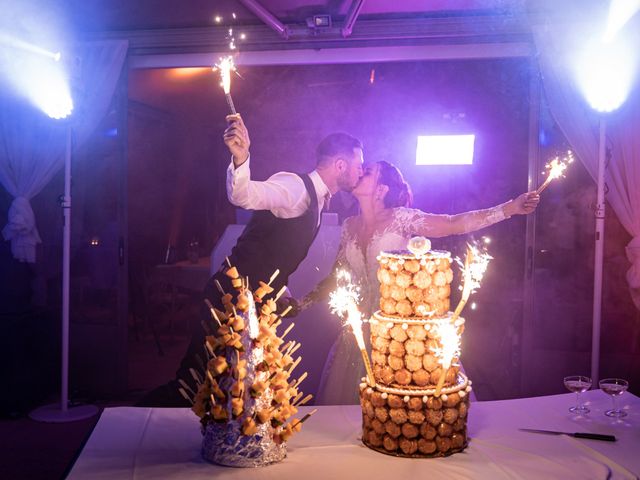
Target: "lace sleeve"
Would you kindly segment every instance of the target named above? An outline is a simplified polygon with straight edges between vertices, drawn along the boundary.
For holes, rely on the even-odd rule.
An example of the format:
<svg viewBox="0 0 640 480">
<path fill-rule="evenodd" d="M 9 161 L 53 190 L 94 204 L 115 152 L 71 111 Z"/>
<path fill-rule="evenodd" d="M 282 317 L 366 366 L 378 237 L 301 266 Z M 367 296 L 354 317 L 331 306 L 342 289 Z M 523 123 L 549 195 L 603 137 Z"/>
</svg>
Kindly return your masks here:
<svg viewBox="0 0 640 480">
<path fill-rule="evenodd" d="M 300 309 L 303 310 L 315 303 L 323 300 L 327 300 L 331 291 L 335 290 L 336 286 L 336 271 L 346 265 L 346 257 L 345 252 L 350 222 L 348 221 L 351 219 L 346 219 L 343 223 L 340 242 L 335 262 L 329 274 L 312 289 L 300 302 Z"/>
<path fill-rule="evenodd" d="M 405 226 L 407 235 L 420 235 L 434 238 L 457 234 L 464 234 L 479 230 L 509 218 L 505 213 L 504 208 L 508 202 L 486 209 L 472 211 L 454 215 L 424 213 L 420 210 L 404 208 L 398 209 L 396 221 Z"/>
</svg>

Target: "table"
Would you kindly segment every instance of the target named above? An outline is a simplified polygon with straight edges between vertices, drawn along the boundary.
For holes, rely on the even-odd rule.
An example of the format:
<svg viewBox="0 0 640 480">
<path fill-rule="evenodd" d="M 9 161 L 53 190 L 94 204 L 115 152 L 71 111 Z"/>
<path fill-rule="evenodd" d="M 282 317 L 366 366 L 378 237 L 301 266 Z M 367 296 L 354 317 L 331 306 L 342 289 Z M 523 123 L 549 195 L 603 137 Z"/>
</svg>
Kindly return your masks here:
<svg viewBox="0 0 640 480">
<path fill-rule="evenodd" d="M 69 479 L 237 479 L 255 478 L 276 479 L 337 479 L 349 477 L 355 479 L 469 479 L 630 479 L 637 478 L 640 471 L 640 399 L 626 392 L 620 400 L 629 414 L 625 419 L 616 421 L 604 416 L 603 411 L 610 407 L 610 399 L 600 390 L 583 393 L 592 411 L 586 417 L 575 417 L 566 410 L 576 402 L 572 394 L 510 400 L 472 403 L 469 420 L 470 446 L 462 453 L 435 459 L 410 459 L 391 457 L 368 449 L 360 443 L 361 415 L 359 406 L 320 406 L 319 411 L 289 443 L 289 456 L 280 464 L 252 470 L 227 468 L 209 464 L 200 458 L 201 437 L 197 418 L 189 409 L 158 409 L 123 407 L 105 409 L 95 429 L 69 475 Z M 616 434 L 618 441 L 614 443 L 521 432 L 520 427 Z M 309 407 L 302 407 L 301 413 L 308 411 Z"/>
</svg>

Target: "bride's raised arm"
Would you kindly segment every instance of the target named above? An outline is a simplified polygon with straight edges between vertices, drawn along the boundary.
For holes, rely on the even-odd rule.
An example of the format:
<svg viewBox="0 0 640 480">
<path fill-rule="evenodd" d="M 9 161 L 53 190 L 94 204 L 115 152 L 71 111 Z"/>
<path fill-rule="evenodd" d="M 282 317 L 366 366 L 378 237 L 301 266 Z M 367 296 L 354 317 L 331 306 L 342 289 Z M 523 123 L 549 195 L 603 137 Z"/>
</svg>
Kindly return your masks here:
<svg viewBox="0 0 640 480">
<path fill-rule="evenodd" d="M 494 207 L 480 210 L 471 211 L 454 215 L 438 214 L 431 214 L 415 209 L 406 209 L 400 214 L 408 217 L 402 220 L 408 230 L 409 228 L 412 234 L 435 238 L 451 235 L 468 233 L 482 229 L 518 214 L 528 214 L 534 211 L 539 201 L 539 195 L 534 192 L 527 192 L 514 199 Z"/>
</svg>

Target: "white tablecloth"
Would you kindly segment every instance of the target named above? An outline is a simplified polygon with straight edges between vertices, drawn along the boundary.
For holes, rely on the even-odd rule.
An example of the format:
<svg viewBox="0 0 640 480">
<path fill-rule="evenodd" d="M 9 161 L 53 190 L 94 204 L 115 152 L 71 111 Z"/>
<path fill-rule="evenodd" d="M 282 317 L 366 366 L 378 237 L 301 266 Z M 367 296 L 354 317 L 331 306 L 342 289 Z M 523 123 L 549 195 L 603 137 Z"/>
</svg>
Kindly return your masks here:
<svg viewBox="0 0 640 480">
<path fill-rule="evenodd" d="M 570 394 L 512 400 L 472 403 L 469 415 L 470 446 L 462 453 L 438 459 L 409 459 L 387 456 L 368 449 L 360 443 L 361 415 L 359 406 L 324 406 L 306 423 L 302 431 L 289 442 L 288 457 L 280 464 L 252 470 L 219 467 L 203 461 L 200 456 L 201 436 L 197 417 L 187 409 L 159 409 L 124 407 L 105 409 L 95 429 L 70 474 L 69 479 L 209 479 L 213 478 L 317 479 L 412 479 L 416 478 L 441 479 L 576 479 L 637 478 L 640 471 L 640 399 L 626 392 L 620 399 L 629 415 L 623 420 L 613 420 L 602 414 L 612 403 L 602 391 L 594 390 L 584 394 L 592 413 L 577 418 L 566 410 L 575 402 L 575 396 Z M 616 443 L 520 432 L 520 427 L 614 434 L 618 439 Z"/>
</svg>

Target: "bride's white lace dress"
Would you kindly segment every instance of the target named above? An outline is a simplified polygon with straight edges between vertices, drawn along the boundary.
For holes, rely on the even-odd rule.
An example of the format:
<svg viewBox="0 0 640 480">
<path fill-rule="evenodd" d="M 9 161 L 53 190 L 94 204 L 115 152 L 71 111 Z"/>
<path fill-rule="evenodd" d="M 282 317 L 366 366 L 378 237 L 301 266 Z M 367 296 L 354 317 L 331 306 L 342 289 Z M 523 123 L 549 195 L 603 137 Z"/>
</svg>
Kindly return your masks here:
<svg viewBox="0 0 640 480">
<path fill-rule="evenodd" d="M 488 226 L 504 219 L 502 205 L 493 208 L 471 212 L 457 216 L 429 214 L 416 209 L 400 207 L 393 209 L 390 222 L 382 229 L 374 233 L 365 249 L 361 248 L 356 239 L 355 228 L 359 217 L 350 217 L 344 221 L 336 264 L 338 268 L 344 268 L 350 271 L 354 282 L 359 284 L 362 300 L 359 310 L 368 318 L 379 306 L 379 286 L 377 278 L 378 263 L 376 258 L 381 251 L 406 249 L 407 243 L 410 238 L 417 235 L 434 238 L 449 235 L 453 233 L 466 233 Z M 358 404 L 358 386 L 365 373 L 363 362 L 352 333 L 349 328 L 344 328 L 332 346 L 324 366 L 316 403 L 325 405 Z M 365 341 L 369 339 L 368 324 L 365 324 Z M 451 224 L 457 220 L 456 232 L 452 232 Z"/>
</svg>

